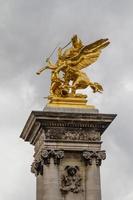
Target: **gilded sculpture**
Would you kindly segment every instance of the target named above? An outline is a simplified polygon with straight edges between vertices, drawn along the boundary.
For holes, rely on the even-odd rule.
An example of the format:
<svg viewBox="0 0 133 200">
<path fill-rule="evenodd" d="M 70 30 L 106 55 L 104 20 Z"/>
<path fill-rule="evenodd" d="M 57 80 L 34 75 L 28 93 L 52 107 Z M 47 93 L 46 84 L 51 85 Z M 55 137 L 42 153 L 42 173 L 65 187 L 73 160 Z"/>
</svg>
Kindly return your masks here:
<svg viewBox="0 0 133 200">
<path fill-rule="evenodd" d="M 94 93 L 99 92 L 100 94 L 103 90 L 103 89 L 102 85 L 96 82 L 92 82 L 85 72 L 81 70 L 92 64 L 99 58 L 102 49 L 109 45 L 109 43 L 110 43 L 108 39 L 100 39 L 93 43 L 88 45 L 84 45 L 77 35 L 74 35 L 69 43 L 70 44 L 71 42 L 71 47 L 65 50 L 63 49 L 69 45 L 67 45 L 63 48 L 58 48 L 57 55 L 57 59 L 56 63 L 53 63 L 50 59 L 50 57 L 46 59 L 46 61 L 47 65 L 39 70 L 37 73 L 38 75 L 42 73 L 44 70 L 49 69 L 51 70 L 51 78 L 50 95 L 48 98 L 51 102 L 56 99 L 57 100 L 56 103 L 60 101 L 58 100 L 65 99 L 70 100 L 70 99 L 76 102 L 76 99 L 85 99 L 87 96 L 83 94 L 77 93 L 77 90 L 82 89 L 86 89 L 84 88 L 90 87 Z"/>
</svg>

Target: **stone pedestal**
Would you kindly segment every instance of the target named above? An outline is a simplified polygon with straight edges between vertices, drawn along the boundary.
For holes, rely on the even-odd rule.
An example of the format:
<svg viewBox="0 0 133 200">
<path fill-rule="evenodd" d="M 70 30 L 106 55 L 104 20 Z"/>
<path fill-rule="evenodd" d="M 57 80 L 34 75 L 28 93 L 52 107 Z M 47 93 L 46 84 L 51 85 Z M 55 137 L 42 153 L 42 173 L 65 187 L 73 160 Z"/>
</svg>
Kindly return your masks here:
<svg viewBox="0 0 133 200">
<path fill-rule="evenodd" d="M 105 151 L 101 150 L 101 136 L 116 116 L 117 115 L 111 114 L 104 114 L 98 113 L 98 111 L 94 109 L 61 109 L 47 108 L 43 111 L 33 111 L 29 117 L 24 128 L 22 133 L 20 137 L 34 145 L 35 149 L 34 160 L 32 164 L 31 171 L 35 174 L 37 182 L 37 200 L 101 200 L 100 171 L 100 167 L 102 162 L 106 157 Z"/>
</svg>

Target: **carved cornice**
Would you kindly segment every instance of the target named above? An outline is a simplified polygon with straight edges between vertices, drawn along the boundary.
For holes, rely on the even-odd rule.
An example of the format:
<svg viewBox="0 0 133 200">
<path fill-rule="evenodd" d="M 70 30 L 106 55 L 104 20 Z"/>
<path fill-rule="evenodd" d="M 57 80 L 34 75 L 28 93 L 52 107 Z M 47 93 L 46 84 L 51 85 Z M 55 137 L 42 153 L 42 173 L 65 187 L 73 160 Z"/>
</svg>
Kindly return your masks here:
<svg viewBox="0 0 133 200">
<path fill-rule="evenodd" d="M 61 121 L 57 120 L 57 121 L 54 119 L 50 120 L 49 118 L 49 120 L 45 120 L 42 125 L 43 125 L 44 129 L 46 127 L 59 127 L 74 128 L 87 128 L 91 130 L 92 129 L 100 130 L 104 129 L 103 130 L 107 128 L 108 125 L 104 122 L 100 123 L 102 124 L 93 121 L 89 121 L 88 123 L 88 121 L 76 120 L 75 121 L 70 119 L 71 120 L 63 120 Z"/>
<path fill-rule="evenodd" d="M 83 157 L 86 165 L 92 165 L 93 160 L 95 160 L 96 165 L 99 166 L 101 165 L 102 160 L 105 160 L 106 158 L 106 153 L 103 149 L 103 151 L 93 151 L 85 150 L 82 154 Z"/>
<path fill-rule="evenodd" d="M 31 171 L 33 174 L 34 172 L 36 176 L 40 174 L 41 175 L 43 175 L 43 165 L 49 165 L 50 163 L 50 161 L 51 157 L 54 161 L 54 164 L 58 165 L 60 164 L 60 160 L 64 157 L 64 151 L 60 150 L 50 150 L 42 149 L 37 156 L 34 162 L 32 163 L 31 167 Z"/>
<path fill-rule="evenodd" d="M 88 129 L 88 131 L 93 130 L 100 133 L 100 136 L 110 124 L 116 116 L 117 115 L 111 114 L 89 113 L 63 113 L 57 112 L 59 113 L 54 112 L 38 111 L 33 111 L 30 116 L 26 124 L 20 137 L 24 139 L 25 141 L 29 141 L 31 144 L 35 145 L 35 144 L 40 136 L 41 132 L 40 133 L 40 129 L 46 130 L 44 129 L 59 128 L 63 128 L 67 129 L 71 128 L 76 129 Z"/>
</svg>

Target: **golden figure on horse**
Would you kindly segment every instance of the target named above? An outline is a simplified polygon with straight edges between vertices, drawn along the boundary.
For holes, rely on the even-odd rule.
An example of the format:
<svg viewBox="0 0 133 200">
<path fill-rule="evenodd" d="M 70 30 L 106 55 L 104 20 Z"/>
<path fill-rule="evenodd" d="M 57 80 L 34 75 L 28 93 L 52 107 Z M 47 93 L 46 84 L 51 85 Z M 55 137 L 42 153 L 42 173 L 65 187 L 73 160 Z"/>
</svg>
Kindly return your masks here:
<svg viewBox="0 0 133 200">
<path fill-rule="evenodd" d="M 40 69 L 37 73 L 38 74 L 42 73 L 45 69 L 49 69 L 52 71 L 51 80 L 50 94 L 49 98 L 63 98 L 67 97 L 72 98 L 84 98 L 87 96 L 86 95 L 75 93 L 79 89 L 84 89 L 88 87 L 92 89 L 94 93 L 97 92 L 102 92 L 103 90 L 102 86 L 98 83 L 96 82 L 92 82 L 89 78 L 86 73 L 81 70 L 89 66 L 97 60 L 101 53 L 101 50 L 106 47 L 109 43 L 109 39 L 101 39 L 93 43 L 88 45 L 84 45 L 77 35 L 75 35 L 71 38 L 71 42 L 68 43 L 73 45 L 71 47 L 65 50 L 63 49 L 65 48 L 58 48 L 58 56 L 57 61 L 54 65 L 49 57 L 46 61 L 47 62 L 47 66 Z"/>
</svg>

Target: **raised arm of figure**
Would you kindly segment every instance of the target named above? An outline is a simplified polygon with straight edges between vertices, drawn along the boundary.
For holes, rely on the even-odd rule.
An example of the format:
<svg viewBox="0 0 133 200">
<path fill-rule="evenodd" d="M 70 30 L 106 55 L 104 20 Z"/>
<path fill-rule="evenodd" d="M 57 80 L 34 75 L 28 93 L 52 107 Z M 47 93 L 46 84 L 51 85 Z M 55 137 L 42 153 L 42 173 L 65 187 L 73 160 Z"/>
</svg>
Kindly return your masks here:
<svg viewBox="0 0 133 200">
<path fill-rule="evenodd" d="M 44 66 L 46 67 L 43 67 L 36 72 L 37 75 L 40 75 L 44 70 L 49 69 L 49 66 Z"/>
<path fill-rule="evenodd" d="M 57 67 L 58 66 L 53 63 L 52 62 L 51 60 L 47 60 L 47 66 L 43 67 L 36 72 L 37 75 L 40 75 L 44 70 L 48 69 L 55 70 Z"/>
</svg>

